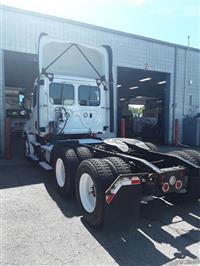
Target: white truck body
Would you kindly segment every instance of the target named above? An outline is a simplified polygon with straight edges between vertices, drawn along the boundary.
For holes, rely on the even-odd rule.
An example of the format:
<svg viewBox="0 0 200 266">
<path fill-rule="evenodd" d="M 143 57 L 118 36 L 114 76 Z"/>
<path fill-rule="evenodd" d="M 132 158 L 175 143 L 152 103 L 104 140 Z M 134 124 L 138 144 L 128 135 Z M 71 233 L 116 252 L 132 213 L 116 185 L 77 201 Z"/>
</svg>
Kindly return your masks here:
<svg viewBox="0 0 200 266">
<path fill-rule="evenodd" d="M 60 112 L 64 118 L 57 125 L 57 133 L 68 134 L 94 134 L 99 133 L 103 136 L 109 128 L 109 86 L 108 56 L 104 47 L 91 47 L 86 45 L 74 44 L 64 41 L 53 39 L 44 35 L 39 43 L 39 50 L 38 54 L 39 60 L 39 85 L 35 84 L 36 91 L 34 90 L 36 102 L 32 109 L 30 116 L 30 120 L 25 124 L 25 132 L 38 135 L 44 138 L 52 130 L 50 125 L 55 119 L 56 111 L 61 107 Z M 46 74 L 52 75 L 54 79 L 49 79 Z M 99 81 L 102 76 L 103 81 Z"/>
</svg>

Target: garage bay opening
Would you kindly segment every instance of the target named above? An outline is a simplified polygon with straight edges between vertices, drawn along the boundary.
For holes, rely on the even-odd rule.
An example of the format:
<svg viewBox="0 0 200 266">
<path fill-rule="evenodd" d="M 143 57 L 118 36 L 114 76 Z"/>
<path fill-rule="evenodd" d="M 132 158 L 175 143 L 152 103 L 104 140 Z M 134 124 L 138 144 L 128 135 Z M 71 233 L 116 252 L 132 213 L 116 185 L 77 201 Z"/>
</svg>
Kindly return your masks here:
<svg viewBox="0 0 200 266">
<path fill-rule="evenodd" d="M 118 136 L 122 136 L 121 129 L 121 125 L 122 121 L 125 122 L 125 136 L 131 138 L 137 138 L 141 140 L 159 143 L 163 143 L 167 142 L 169 127 L 168 123 L 169 119 L 169 80 L 170 75 L 167 73 L 151 71 L 147 70 L 118 67 L 117 96 L 117 120 Z"/>
<path fill-rule="evenodd" d="M 23 131 L 24 125 L 29 118 L 30 113 L 33 99 L 33 86 L 37 73 L 37 66 L 36 55 L 17 52 L 9 51 L 5 51 L 5 109 L 5 117 L 9 122 L 7 128 L 9 132 L 10 137 L 6 146 L 10 146 L 11 150 L 11 156 L 17 157 L 22 156 L 24 152 L 23 147 Z"/>
</svg>

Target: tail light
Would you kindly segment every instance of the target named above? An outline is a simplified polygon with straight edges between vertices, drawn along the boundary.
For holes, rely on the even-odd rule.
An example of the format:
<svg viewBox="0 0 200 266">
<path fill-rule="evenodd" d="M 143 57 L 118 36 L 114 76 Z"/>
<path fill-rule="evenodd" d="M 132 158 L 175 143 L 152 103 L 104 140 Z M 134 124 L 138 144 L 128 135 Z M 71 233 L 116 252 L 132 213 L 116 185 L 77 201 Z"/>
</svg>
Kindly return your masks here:
<svg viewBox="0 0 200 266">
<path fill-rule="evenodd" d="M 141 184 L 141 180 L 139 178 L 137 179 L 135 178 L 131 180 L 131 184 L 133 185 L 137 185 Z"/>
<path fill-rule="evenodd" d="M 164 183 L 162 186 L 162 189 L 164 193 L 168 192 L 170 187 L 168 183 Z"/>
<path fill-rule="evenodd" d="M 181 180 L 177 180 L 175 186 L 176 189 L 179 190 L 182 188 L 183 184 Z"/>
</svg>

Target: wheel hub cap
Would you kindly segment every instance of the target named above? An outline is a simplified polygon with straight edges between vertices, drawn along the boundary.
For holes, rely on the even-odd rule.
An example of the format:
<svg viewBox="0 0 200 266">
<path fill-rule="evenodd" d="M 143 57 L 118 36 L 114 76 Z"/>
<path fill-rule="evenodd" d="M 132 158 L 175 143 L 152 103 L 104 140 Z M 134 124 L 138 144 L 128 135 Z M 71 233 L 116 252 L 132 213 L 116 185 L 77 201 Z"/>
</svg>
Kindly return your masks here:
<svg viewBox="0 0 200 266">
<path fill-rule="evenodd" d="M 93 212 L 95 208 L 96 204 L 96 191 L 94 183 L 91 177 L 88 173 L 83 173 L 80 178 L 79 189 L 80 198 L 83 206 L 85 210 L 89 213 Z"/>
<path fill-rule="evenodd" d="M 57 182 L 60 187 L 63 187 L 65 184 L 65 169 L 63 161 L 61 158 L 58 158 L 56 162 L 56 176 Z"/>
</svg>

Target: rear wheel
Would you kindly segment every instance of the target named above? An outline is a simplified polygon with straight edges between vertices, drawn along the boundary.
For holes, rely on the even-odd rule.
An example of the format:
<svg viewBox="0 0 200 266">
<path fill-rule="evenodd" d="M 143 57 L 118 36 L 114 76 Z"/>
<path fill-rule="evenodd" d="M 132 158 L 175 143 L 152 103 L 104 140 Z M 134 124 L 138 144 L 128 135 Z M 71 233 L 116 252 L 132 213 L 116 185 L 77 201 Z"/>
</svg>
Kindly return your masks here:
<svg viewBox="0 0 200 266">
<path fill-rule="evenodd" d="M 87 173 L 83 173 L 80 178 L 79 189 L 81 201 L 84 208 L 88 213 L 90 213 L 94 211 L 96 204 L 96 187 L 92 178 L 90 174 Z"/>
<path fill-rule="evenodd" d="M 190 155 L 191 156 L 197 161 L 198 165 L 200 165 L 200 152 L 196 150 L 190 149 L 186 149 L 188 150 L 184 150 L 185 153 Z"/>
<path fill-rule="evenodd" d="M 76 171 L 78 167 L 79 162 L 75 152 L 73 149 L 63 149 L 59 151 L 55 160 L 54 170 L 55 170 L 56 181 L 56 185 L 58 190 L 61 195 L 68 196 L 73 194 L 74 192 L 75 181 Z"/>
<path fill-rule="evenodd" d="M 124 161 L 123 159 L 116 157 L 108 157 L 102 160 L 106 163 L 107 163 L 107 164 L 112 172 L 114 177 L 115 177 L 115 178 L 121 174 L 127 174 L 131 173 L 131 170 L 129 165 L 125 162 Z"/>
<path fill-rule="evenodd" d="M 80 162 L 87 159 L 91 159 L 93 157 L 92 153 L 89 148 L 85 147 L 79 147 L 76 149 L 76 153 L 78 158 Z"/>
<path fill-rule="evenodd" d="M 176 155 L 177 155 L 182 158 L 186 160 L 191 163 L 196 164 L 194 165 L 198 165 L 198 161 L 197 158 L 196 160 L 194 156 L 190 154 L 185 151 L 180 150 L 178 151 L 169 152 L 169 154 Z"/>
<path fill-rule="evenodd" d="M 198 177 L 189 177 L 187 189 L 187 193 L 181 194 L 173 193 L 168 195 L 167 198 L 175 202 L 180 202 L 184 200 L 194 200 L 199 198 L 200 196 L 199 187 L 200 181 Z M 196 164 L 194 165 L 199 165 L 198 157 L 194 156 L 193 149 L 191 153 L 190 150 L 180 150 L 178 151 L 169 152 L 168 154 L 176 155 L 186 160 L 191 163 Z"/>
<path fill-rule="evenodd" d="M 158 147 L 154 144 L 150 142 L 144 142 L 146 146 L 147 146 L 153 151 L 158 151 Z"/>
<path fill-rule="evenodd" d="M 81 163 L 78 169 L 76 180 L 76 194 L 77 200 L 83 215 L 83 219 L 91 225 L 97 227 L 101 226 L 104 220 L 105 191 L 113 181 L 113 177 L 112 173 L 107 165 L 103 160 L 99 159 L 90 159 L 82 162 Z"/>
</svg>

